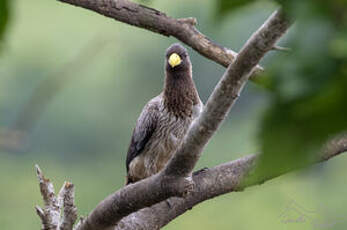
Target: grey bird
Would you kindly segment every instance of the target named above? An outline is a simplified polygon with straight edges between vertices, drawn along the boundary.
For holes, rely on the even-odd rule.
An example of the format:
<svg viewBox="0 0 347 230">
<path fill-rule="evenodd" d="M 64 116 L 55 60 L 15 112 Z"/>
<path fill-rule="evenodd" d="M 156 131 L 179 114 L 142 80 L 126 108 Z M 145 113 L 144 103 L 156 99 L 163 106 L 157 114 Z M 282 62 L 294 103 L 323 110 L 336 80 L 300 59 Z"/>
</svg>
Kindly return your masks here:
<svg viewBox="0 0 347 230">
<path fill-rule="evenodd" d="M 134 129 L 128 150 L 126 161 L 127 177 L 126 184 L 133 183 L 156 174 L 164 167 L 181 144 L 185 135 L 193 121 L 198 117 L 203 107 L 192 77 L 192 67 L 189 56 L 186 49 L 178 43 L 172 45 L 166 50 L 165 67 L 165 78 L 164 89 L 160 94 L 149 101 L 144 107 L 138 119 Z"/>
</svg>

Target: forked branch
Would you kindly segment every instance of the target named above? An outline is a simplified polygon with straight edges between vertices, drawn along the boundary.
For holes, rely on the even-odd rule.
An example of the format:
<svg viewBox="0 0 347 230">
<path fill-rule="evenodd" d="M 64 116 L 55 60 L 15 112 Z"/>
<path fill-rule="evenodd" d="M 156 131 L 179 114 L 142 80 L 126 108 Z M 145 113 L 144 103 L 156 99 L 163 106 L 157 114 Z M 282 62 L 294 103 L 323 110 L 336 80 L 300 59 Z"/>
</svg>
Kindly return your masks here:
<svg viewBox="0 0 347 230">
<path fill-rule="evenodd" d="M 74 185 L 68 182 L 64 183 L 58 195 L 55 194 L 54 188 L 52 184 L 49 179 L 45 178 L 41 170 L 38 165 L 35 165 L 36 171 L 40 186 L 40 190 L 44 203 L 44 208 L 37 206 L 35 208 L 37 213 L 41 220 L 42 226 L 42 230 L 71 230 L 73 225 L 76 221 L 77 217 L 77 209 L 74 203 Z"/>
<path fill-rule="evenodd" d="M 191 172 L 199 158 L 204 147 L 219 127 L 236 101 L 247 81 L 261 59 L 276 43 L 279 38 L 286 32 L 290 25 L 289 22 L 281 10 L 272 14 L 260 29 L 254 33 L 241 50 L 234 61 L 230 65 L 210 97 L 202 113 L 189 130 L 181 146 L 163 171 L 151 177 L 125 187 L 112 194 L 104 200 L 98 204 L 96 208 L 87 216 L 85 220 L 78 225 L 77 230 L 100 230 L 109 229 L 114 226 L 124 217 L 143 208 L 151 206 L 174 196 L 179 197 L 186 197 L 194 189 L 191 176 Z M 119 10 L 128 12 L 124 7 L 123 3 L 130 3 L 126 1 L 122 0 L 120 1 L 111 1 L 112 5 L 103 4 L 99 11 L 106 7 L 106 11 Z M 139 25 L 142 25 L 143 15 L 129 15 L 138 20 Z M 83 0 L 89 8 L 94 6 L 91 2 Z M 153 12 L 149 9 L 145 10 L 148 11 Z"/>
</svg>

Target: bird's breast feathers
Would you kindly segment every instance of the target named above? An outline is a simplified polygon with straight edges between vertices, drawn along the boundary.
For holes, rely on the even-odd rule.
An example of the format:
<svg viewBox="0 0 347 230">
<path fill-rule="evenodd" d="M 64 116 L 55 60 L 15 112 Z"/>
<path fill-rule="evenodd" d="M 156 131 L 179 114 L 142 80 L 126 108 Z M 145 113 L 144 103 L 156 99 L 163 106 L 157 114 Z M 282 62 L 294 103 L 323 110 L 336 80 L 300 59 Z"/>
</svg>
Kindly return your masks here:
<svg viewBox="0 0 347 230">
<path fill-rule="evenodd" d="M 142 179 L 152 175 L 160 171 L 166 164 L 181 144 L 186 133 L 192 123 L 193 120 L 198 117 L 202 109 L 202 102 L 192 107 L 192 117 L 184 117 L 186 118 L 177 117 L 166 109 L 160 97 L 156 97 L 150 103 L 158 103 L 158 116 L 156 129 L 144 148 L 142 153 L 130 162 L 130 171 L 133 177 L 142 177 L 136 179 Z"/>
</svg>

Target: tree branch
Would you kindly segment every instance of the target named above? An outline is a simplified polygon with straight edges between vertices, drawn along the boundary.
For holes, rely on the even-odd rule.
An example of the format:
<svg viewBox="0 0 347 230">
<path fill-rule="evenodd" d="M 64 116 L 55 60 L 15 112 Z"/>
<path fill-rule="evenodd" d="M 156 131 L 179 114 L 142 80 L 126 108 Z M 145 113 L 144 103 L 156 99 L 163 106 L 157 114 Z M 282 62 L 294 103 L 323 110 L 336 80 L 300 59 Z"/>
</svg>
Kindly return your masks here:
<svg viewBox="0 0 347 230">
<path fill-rule="evenodd" d="M 244 178 L 255 168 L 258 155 L 250 155 L 233 161 L 219 165 L 210 169 L 206 169 L 198 171 L 193 174 L 194 188 L 189 195 L 183 198 L 171 198 L 166 201 L 156 204 L 151 207 L 143 209 L 124 218 L 119 222 L 115 228 L 108 228 L 115 230 L 131 230 L 135 229 L 148 230 L 158 229 L 164 226 L 196 205 L 204 201 L 226 193 L 242 190 L 247 187 L 258 184 L 264 183 L 262 182 L 275 178 L 298 168 L 291 168 L 284 172 L 280 172 L 276 175 L 269 177 L 258 178 L 258 180 L 250 184 L 246 184 L 242 183 Z M 63 230 L 72 230 L 72 225 L 76 219 L 77 214 L 77 210 L 74 204 L 74 194 L 73 185 L 67 182 L 63 186 L 57 198 L 55 195 L 52 183 L 44 177 L 40 169 L 36 166 L 37 173 L 40 184 L 40 188 L 46 208 L 43 211 L 40 207 L 36 206 L 36 210 L 43 224 L 42 229 Z M 347 133 L 331 140 L 323 149 L 322 153 L 318 155 L 319 157 L 311 162 L 313 164 L 329 160 L 329 159 L 347 151 Z M 84 222 L 82 220 L 74 229 L 79 229 Z M 64 204 L 63 216 L 62 220 L 59 214 Z"/>
<path fill-rule="evenodd" d="M 81 230 L 100 230 L 107 229 L 117 224 L 118 221 L 124 217 L 140 209 L 153 205 L 173 196 L 184 196 L 187 192 L 187 190 L 191 190 L 192 181 L 181 177 L 171 177 L 161 173 L 140 181 L 137 183 L 129 185 L 112 194 L 102 201 L 97 206 L 84 220 L 76 229 Z"/>
<path fill-rule="evenodd" d="M 43 209 L 38 206 L 35 207 L 37 213 L 41 220 L 42 224 L 42 230 L 71 230 L 73 225 L 77 218 L 77 209 L 74 203 L 74 185 L 68 182 L 65 182 L 60 191 L 57 197 L 53 186 L 49 179 L 45 178 L 41 170 L 38 165 L 35 165 L 36 171 L 40 186 L 40 190 L 44 203 L 45 207 Z"/>
<path fill-rule="evenodd" d="M 279 46 L 277 45 L 275 45 L 272 49 L 272 50 L 284 52 L 290 52 L 293 50 L 291 48 Z"/>
<path fill-rule="evenodd" d="M 79 227 L 78 230 L 107 229 L 115 224 L 124 217 L 140 209 L 151 206 L 173 196 L 184 196 L 191 188 L 192 183 L 189 180 L 189 176 L 197 161 L 203 148 L 225 118 L 232 105 L 234 104 L 239 94 L 253 70 L 265 53 L 270 50 L 276 42 L 285 32 L 290 24 L 284 16 L 282 11 L 276 11 L 269 19 L 250 39 L 242 49 L 240 53 L 232 64 L 230 65 L 208 101 L 201 115 L 189 130 L 184 140 L 182 145 L 163 171 L 151 177 L 134 184 L 125 187 L 109 196 L 96 207 Z"/>
<path fill-rule="evenodd" d="M 77 209 L 74 202 L 74 185 L 68 182 L 65 182 L 62 188 L 59 193 L 59 196 L 61 200 L 60 202 L 60 206 L 64 205 L 63 206 L 64 208 L 59 230 L 71 230 L 77 218 Z"/>
<path fill-rule="evenodd" d="M 143 208 L 148 207 L 174 196 L 179 197 L 184 197 L 189 196 L 189 192 L 194 190 L 192 178 L 190 174 L 200 156 L 202 150 L 212 136 L 216 131 L 236 101 L 243 87 L 255 69 L 261 58 L 274 46 L 277 41 L 286 31 L 289 28 L 290 24 L 280 9 L 271 15 L 271 16 L 257 32 L 252 35 L 225 73 L 210 97 L 201 115 L 194 123 L 189 130 L 181 146 L 175 155 L 163 171 L 153 176 L 122 188 L 102 201 L 88 216 L 85 220 L 80 222 L 75 229 L 80 230 L 100 230 L 109 229 L 114 226 L 124 217 Z M 155 21 L 164 21 L 176 22 L 175 26 L 182 23 L 169 18 L 154 10 L 123 0 L 113 1 L 107 0 L 99 1 L 76 0 L 71 3 L 84 3 L 84 7 L 98 10 L 109 16 L 113 11 L 122 13 L 116 15 L 118 20 L 127 22 L 131 19 L 135 25 L 145 28 L 149 25 L 155 24 Z M 165 31 L 166 27 L 160 28 L 160 30 L 150 27 L 152 31 Z M 194 24 L 185 22 L 184 26 Z M 189 31 L 182 31 L 182 36 Z M 139 7 L 142 13 L 138 15 Z M 159 19 L 159 16 L 164 17 Z"/>
<path fill-rule="evenodd" d="M 166 36 L 172 36 L 191 47 L 203 56 L 227 68 L 231 62 L 236 58 L 237 53 L 214 42 L 198 30 L 195 26 L 197 22 L 195 18 L 191 18 L 175 19 L 168 16 L 164 13 L 152 8 L 126 0 L 58 0 L 58 1 L 67 3 L 94 11 L 107 17 L 109 17 L 121 22 L 141 28 Z M 255 74 L 264 70 L 258 65 L 253 73 Z"/>
<path fill-rule="evenodd" d="M 158 229 L 164 226 L 177 217 L 189 210 L 196 205 L 204 201 L 226 193 L 243 190 L 244 188 L 255 185 L 274 178 L 296 169 L 298 168 L 292 168 L 287 171 L 279 173 L 270 177 L 256 178 L 258 179 L 249 184 L 243 184 L 242 179 L 255 168 L 256 162 L 258 155 L 250 155 L 231 162 L 225 163 L 209 169 L 205 169 L 200 172 L 194 173 L 193 178 L 195 186 L 193 191 L 186 198 L 171 198 L 165 202 L 162 202 L 151 207 L 143 209 L 124 218 L 117 225 L 114 230 L 131 230 L 136 229 L 147 230 Z M 347 151 L 347 135 L 343 135 L 328 142 L 322 153 L 318 158 L 311 162 L 313 164 L 323 162 L 342 153 Z"/>
</svg>

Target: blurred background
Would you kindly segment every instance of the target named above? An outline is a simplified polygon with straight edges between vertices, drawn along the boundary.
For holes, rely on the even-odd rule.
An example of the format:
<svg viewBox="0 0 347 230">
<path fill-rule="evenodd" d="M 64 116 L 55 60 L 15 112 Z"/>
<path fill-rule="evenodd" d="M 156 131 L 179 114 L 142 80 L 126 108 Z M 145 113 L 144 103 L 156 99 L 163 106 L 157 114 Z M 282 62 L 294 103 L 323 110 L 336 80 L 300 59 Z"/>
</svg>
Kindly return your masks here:
<svg viewBox="0 0 347 230">
<path fill-rule="evenodd" d="M 52 180 L 57 191 L 66 179 L 76 185 L 76 202 L 80 215 L 87 215 L 104 197 L 125 185 L 125 158 L 133 127 L 137 118 L 146 102 L 162 91 L 165 49 L 177 40 L 123 24 L 89 11 L 52 0 L 10 0 L 10 15 L 0 52 L 0 225 L 2 229 L 40 229 L 40 222 L 34 210 L 34 205 L 42 204 L 33 164 L 39 164 L 46 176 Z M 269 181 L 262 185 L 249 188 L 242 192 L 228 194 L 203 203 L 172 222 L 163 229 L 289 229 L 347 229 L 347 185 L 343 176 L 346 172 L 347 156 L 341 155 L 325 163 Z M 206 148 L 196 168 L 209 167 L 247 155 L 261 151 L 259 135 L 264 113 L 272 103 L 271 95 L 264 87 L 250 82 L 222 127 Z M 259 2 L 239 8 L 220 19 L 215 16 L 215 2 L 206 0 L 163 0 L 143 3 L 163 11 L 174 17 L 186 17 L 193 16 L 198 19 L 198 29 L 218 43 L 237 51 L 253 32 L 261 25 L 277 6 L 269 2 Z M 201 97 L 205 103 L 225 69 L 187 47 L 191 56 L 194 78 Z M 262 63 L 266 68 L 283 54 L 271 52 Z M 288 36 L 293 36 L 300 31 L 294 28 Z"/>
</svg>

